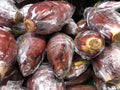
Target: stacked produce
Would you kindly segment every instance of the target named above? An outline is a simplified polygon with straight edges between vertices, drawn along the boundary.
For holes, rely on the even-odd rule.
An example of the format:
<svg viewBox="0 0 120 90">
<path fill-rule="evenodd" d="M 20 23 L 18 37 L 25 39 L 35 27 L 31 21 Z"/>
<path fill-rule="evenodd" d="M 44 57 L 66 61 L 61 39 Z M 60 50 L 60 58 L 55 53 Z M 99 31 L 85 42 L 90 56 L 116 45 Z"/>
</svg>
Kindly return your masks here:
<svg viewBox="0 0 120 90">
<path fill-rule="evenodd" d="M 97 4 L 93 7 L 84 8 L 84 13 L 77 13 L 76 9 L 77 10 L 81 9 L 72 1 L 66 0 L 47 0 L 39 1 L 37 0 L 30 3 L 24 0 L 23 2 L 15 2 L 18 0 L 1 0 L 0 7 L 0 90 L 120 90 L 120 15 L 119 10 L 120 6 L 120 2 L 113 1 L 109 1 Z M 91 80 L 93 84 L 89 84 Z M 3 2 L 6 6 L 4 8 Z M 77 15 L 78 17 L 74 17 Z"/>
</svg>

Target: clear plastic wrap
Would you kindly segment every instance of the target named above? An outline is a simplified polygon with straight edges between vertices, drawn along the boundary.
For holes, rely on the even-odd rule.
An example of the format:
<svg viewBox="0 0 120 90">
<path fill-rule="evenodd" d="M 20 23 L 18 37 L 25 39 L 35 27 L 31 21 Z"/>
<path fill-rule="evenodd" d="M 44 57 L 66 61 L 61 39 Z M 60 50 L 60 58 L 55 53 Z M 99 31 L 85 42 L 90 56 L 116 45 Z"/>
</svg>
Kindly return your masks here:
<svg viewBox="0 0 120 90">
<path fill-rule="evenodd" d="M 27 76 L 35 72 L 36 70 L 39 66 L 43 60 L 44 59 L 44 55 L 46 47 L 46 42 L 44 38 L 43 36 L 42 38 L 42 36 L 31 33 L 27 33 L 23 35 L 24 36 L 19 37 L 17 42 L 18 44 L 19 49 L 18 52 L 17 60 L 19 64 L 20 69 L 23 75 L 23 76 Z"/>
<path fill-rule="evenodd" d="M 95 86 L 97 89 L 98 90 L 120 90 L 120 77 L 119 79 L 117 78 L 113 81 L 115 82 L 111 82 L 111 81 L 107 83 L 106 83 L 99 78 L 95 76 L 94 77 L 94 82 Z"/>
<path fill-rule="evenodd" d="M 24 6 L 20 9 L 20 11 L 24 17 L 26 17 L 29 9 L 33 4 L 28 4 Z"/>
<path fill-rule="evenodd" d="M 11 26 L 12 30 L 11 33 L 12 31 L 12 35 L 13 33 L 15 37 L 17 37 L 27 32 L 23 21 L 21 22 L 20 22 L 16 24 Z M 33 4 L 28 4 L 26 5 L 21 8 L 20 7 L 20 12 L 24 18 L 27 16 L 28 10 Z M 18 1 L 19 1 L 20 0 L 18 0 Z"/>
<path fill-rule="evenodd" d="M 92 71 L 91 67 L 88 67 L 87 70 L 77 77 L 70 80 L 65 80 L 65 83 L 66 87 L 77 85 L 81 85 L 82 84 L 91 78 L 93 72 Z"/>
<path fill-rule="evenodd" d="M 78 21 L 77 24 L 78 28 L 78 32 L 80 32 L 82 30 L 89 30 L 89 26 L 88 28 L 87 23 L 85 20 L 86 19 L 82 19 Z"/>
<path fill-rule="evenodd" d="M 67 24 L 63 27 L 63 32 L 65 32 L 67 34 L 73 35 L 73 36 L 77 35 L 78 31 L 78 27 L 74 20 L 72 18 L 70 19 L 69 19 Z"/>
<path fill-rule="evenodd" d="M 103 80 L 104 82 L 108 82 L 111 81 L 109 80 L 114 81 L 115 78 L 120 77 L 120 62 L 119 64 L 120 60 L 120 47 L 115 45 L 116 44 L 112 44 L 112 45 L 106 47 L 102 53 L 97 57 L 95 59 L 93 62 L 93 68 L 96 76 Z"/>
<path fill-rule="evenodd" d="M 16 24 L 12 26 L 11 25 L 12 31 L 11 30 L 12 34 L 14 34 L 15 37 L 17 37 L 27 32 L 25 28 L 25 26 L 23 22 L 20 22 Z M 26 18 L 28 11 L 28 9 L 34 4 L 28 4 L 26 5 L 21 8 L 20 7 L 20 12 L 24 18 L 25 16 Z M 18 0 L 18 1 L 19 1 L 20 0 Z"/>
<path fill-rule="evenodd" d="M 48 64 L 42 64 L 39 68 L 35 73 L 36 74 L 32 74 L 34 75 L 30 77 L 27 83 L 27 88 L 30 90 L 64 90 L 64 88 L 62 82 L 59 81 L 55 78 L 54 73 Z"/>
<path fill-rule="evenodd" d="M 53 33 L 54 32 L 60 31 L 63 26 L 67 21 L 67 20 L 71 18 L 74 12 L 74 8 L 75 10 L 74 6 L 67 2 L 61 1 L 45 1 L 41 2 L 34 4 L 29 8 L 27 16 L 25 20 L 24 21 L 25 27 L 26 25 L 26 30 L 30 32 L 34 32 L 40 34 L 44 34 L 44 35 Z"/>
<path fill-rule="evenodd" d="M 89 65 L 89 61 L 88 60 L 84 60 L 81 58 L 82 57 L 76 54 L 73 56 L 72 64 L 70 70 L 67 74 L 65 78 L 68 79 L 74 79 L 81 75 L 82 73 L 83 75 L 83 71 L 84 73 L 87 69 Z"/>
<path fill-rule="evenodd" d="M 47 56 L 50 63 L 53 68 L 54 71 L 57 76 L 61 78 L 64 78 L 69 71 L 72 64 L 73 55 L 74 51 L 74 44 L 72 38 L 67 35 L 63 33 L 58 33 L 52 37 L 48 42 L 47 47 Z"/>
<path fill-rule="evenodd" d="M 120 14 L 113 9 L 111 8 L 94 8 L 90 7 L 86 9 L 84 13 L 84 16 L 86 20 L 89 27 L 90 28 L 93 30 L 95 30 L 99 32 L 103 35 L 105 36 L 107 42 L 120 42 L 120 38 L 119 40 L 120 36 Z"/>
<path fill-rule="evenodd" d="M 0 28 L 0 79 L 4 78 L 4 77 L 11 69 L 12 68 L 13 68 L 16 61 L 17 51 L 18 50 L 17 46 L 16 41 L 12 35 L 9 31 L 11 29 L 5 28 Z"/>
<path fill-rule="evenodd" d="M 22 86 L 20 82 L 15 82 L 17 81 L 13 82 L 15 81 L 11 82 L 8 82 L 7 85 L 4 85 L 0 87 L 0 90 L 29 90 L 23 87 Z"/>
<path fill-rule="evenodd" d="M 14 4 L 14 1 L 12 0 L 1 0 L 0 3 L 0 26 L 8 26 L 12 24 L 20 21 L 20 19 L 21 21 L 23 17 L 22 16 L 22 15 Z"/>
<path fill-rule="evenodd" d="M 14 36 L 16 38 L 20 36 L 21 35 L 25 34 L 27 31 L 26 30 L 23 22 L 21 22 L 12 26 L 11 27 L 11 32 Z"/>
<path fill-rule="evenodd" d="M 101 8 L 107 8 L 120 9 L 120 2 L 116 1 L 103 1 L 105 2 L 98 3 L 96 7 Z"/>
<path fill-rule="evenodd" d="M 84 59 L 86 59 L 91 60 L 89 59 L 94 58 L 100 54 L 103 50 L 105 46 L 105 44 L 104 37 L 103 37 L 97 32 L 90 30 L 84 30 L 80 32 L 79 32 L 75 38 L 74 40 L 75 46 L 75 52 L 80 55 L 82 55 L 80 56 Z"/>
</svg>

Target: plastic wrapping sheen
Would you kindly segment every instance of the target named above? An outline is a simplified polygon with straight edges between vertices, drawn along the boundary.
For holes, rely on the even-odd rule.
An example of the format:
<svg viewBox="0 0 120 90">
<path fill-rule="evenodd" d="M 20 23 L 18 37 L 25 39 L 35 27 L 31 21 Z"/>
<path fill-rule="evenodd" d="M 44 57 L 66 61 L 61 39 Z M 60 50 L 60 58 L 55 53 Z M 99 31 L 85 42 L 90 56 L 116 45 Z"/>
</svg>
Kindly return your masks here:
<svg viewBox="0 0 120 90">
<path fill-rule="evenodd" d="M 34 33 L 27 33 L 23 35 L 24 36 L 19 37 L 17 41 L 19 49 L 18 52 L 17 60 L 19 64 L 20 69 L 23 75 L 23 76 L 27 76 L 31 74 L 36 71 L 36 70 L 42 62 L 44 58 L 44 54 L 46 47 L 46 42 L 44 38 L 42 36 L 33 34 Z"/>
<path fill-rule="evenodd" d="M 100 33 L 90 30 L 84 30 L 80 32 L 76 35 L 76 36 L 74 40 L 75 46 L 75 52 L 80 55 L 83 59 L 87 59 L 90 60 L 90 59 L 95 57 L 99 55 L 103 50 L 105 48 L 105 44 L 104 37 L 101 36 Z"/>
<path fill-rule="evenodd" d="M 120 77 L 119 79 L 117 78 L 113 80 L 115 81 L 110 81 L 107 83 L 104 82 L 104 81 L 99 78 L 95 76 L 94 77 L 94 83 L 95 85 L 97 90 L 120 90 Z"/>
<path fill-rule="evenodd" d="M 5 75 L 7 75 L 5 74 L 9 72 L 12 67 L 13 69 L 14 64 L 16 61 L 17 50 L 18 50 L 16 42 L 14 38 L 10 32 L 8 31 L 11 29 L 4 28 L 0 28 L 0 79 L 4 78 Z"/>
<path fill-rule="evenodd" d="M 42 1 L 44 2 L 40 2 L 33 5 L 29 8 L 27 16 L 24 22 L 26 27 L 26 30 L 31 32 L 32 31 L 36 32 L 34 33 L 42 34 L 47 35 L 45 34 L 50 34 L 54 32 L 60 31 L 63 26 L 67 21 L 67 20 L 71 18 L 74 12 L 74 8 L 73 5 L 70 4 L 70 3 L 62 1 Z"/>
<path fill-rule="evenodd" d="M 22 88 L 21 81 L 10 81 L 6 84 L 8 85 L 4 85 L 0 87 L 0 90 L 29 90 L 27 89 L 23 87 Z"/>
<path fill-rule="evenodd" d="M 22 15 L 21 14 L 17 8 L 14 4 L 14 1 L 10 0 L 1 0 L 0 3 L 1 1 L 0 6 L 0 26 L 8 26 L 13 23 L 17 22 L 22 19 Z"/>
<path fill-rule="evenodd" d="M 70 70 L 67 74 L 65 78 L 70 79 L 71 80 L 76 78 L 82 74 L 84 73 L 82 72 L 85 72 L 89 65 L 89 61 L 87 60 L 82 60 L 80 56 L 76 54 L 73 56 L 72 64 Z"/>
<path fill-rule="evenodd" d="M 119 64 L 120 60 L 120 56 L 119 58 L 120 54 L 120 47 L 117 46 L 113 44 L 110 46 L 106 47 L 102 53 L 97 57 L 96 56 L 96 60 L 94 60 L 93 64 L 93 68 L 96 76 L 103 80 L 105 82 L 109 82 L 111 80 L 112 81 L 113 80 L 114 82 L 114 78 L 119 77 L 120 77 L 120 62 Z"/>
<path fill-rule="evenodd" d="M 47 55 L 48 59 L 54 70 L 54 71 L 58 77 L 64 78 L 66 75 L 68 71 L 69 73 L 70 68 L 72 64 L 72 60 L 74 51 L 74 44 L 72 38 L 67 35 L 63 33 L 58 33 L 54 35 L 49 41 L 47 47 Z"/>
<path fill-rule="evenodd" d="M 57 81 L 57 79 L 55 79 L 54 74 L 52 70 L 49 66 L 48 64 L 42 64 L 38 69 L 36 73 L 35 71 L 35 74 L 31 77 L 30 77 L 28 81 L 27 86 L 29 90 L 64 90 L 61 82 Z"/>
<path fill-rule="evenodd" d="M 75 78 L 82 74 L 84 72 L 85 72 L 88 66 L 89 65 L 87 60 L 80 60 L 82 61 L 75 62 L 73 67 L 72 68 L 73 73 L 69 73 L 71 74 L 67 73 L 70 75 L 66 76 L 66 78 L 71 78 L 69 79 Z"/>
<path fill-rule="evenodd" d="M 118 12 L 111 8 L 94 8 L 90 7 L 86 9 L 84 13 L 84 16 L 86 20 L 89 27 L 90 28 L 93 30 L 94 30 L 101 33 L 103 35 L 104 35 L 107 41 L 108 43 L 108 41 L 111 42 L 120 42 L 119 37 L 120 39 L 119 35 L 120 37 L 120 14 Z"/>
<path fill-rule="evenodd" d="M 120 2 L 116 1 L 105 1 L 101 3 L 98 3 L 97 7 L 100 8 L 110 8 L 115 9 L 115 10 L 120 8 Z"/>
<path fill-rule="evenodd" d="M 69 19 L 67 24 L 63 27 L 63 32 L 65 32 L 66 34 L 75 35 L 73 36 L 77 35 L 78 31 L 78 27 L 74 20 L 72 18 L 70 19 Z"/>
<path fill-rule="evenodd" d="M 26 17 L 29 9 L 33 4 L 28 4 L 24 6 L 20 9 L 20 11 L 24 17 Z"/>
</svg>

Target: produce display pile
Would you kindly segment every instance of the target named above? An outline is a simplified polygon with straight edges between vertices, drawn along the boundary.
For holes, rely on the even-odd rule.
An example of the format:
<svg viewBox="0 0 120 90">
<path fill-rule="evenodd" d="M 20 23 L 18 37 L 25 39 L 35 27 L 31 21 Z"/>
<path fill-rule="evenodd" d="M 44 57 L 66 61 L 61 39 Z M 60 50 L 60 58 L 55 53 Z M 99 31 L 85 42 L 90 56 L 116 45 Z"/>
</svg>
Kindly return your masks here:
<svg viewBox="0 0 120 90">
<path fill-rule="evenodd" d="M 120 90 L 120 11 L 119 13 L 120 7 L 120 2 L 114 1 L 99 2 L 93 6 L 84 8 L 84 10 L 81 14 L 83 18 L 74 17 L 78 9 L 75 4 L 67 1 L 59 0 L 53 0 L 37 1 L 33 3 L 20 6 L 16 4 L 14 0 L 0 0 L 0 90 Z M 88 84 L 89 80 L 92 80 L 93 84 Z"/>
</svg>

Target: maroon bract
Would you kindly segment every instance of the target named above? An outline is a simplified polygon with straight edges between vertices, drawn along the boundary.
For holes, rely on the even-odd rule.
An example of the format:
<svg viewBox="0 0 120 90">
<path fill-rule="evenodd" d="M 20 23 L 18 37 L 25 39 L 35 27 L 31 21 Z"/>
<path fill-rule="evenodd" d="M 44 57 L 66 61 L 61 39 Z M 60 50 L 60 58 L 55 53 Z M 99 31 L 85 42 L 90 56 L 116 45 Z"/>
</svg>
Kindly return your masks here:
<svg viewBox="0 0 120 90">
<path fill-rule="evenodd" d="M 0 3 L 1 1 L 0 6 L 0 26 L 10 26 L 10 25 L 18 22 L 22 20 L 23 16 L 22 18 L 22 15 L 14 4 L 15 3 L 11 0 L 1 0 Z"/>
<path fill-rule="evenodd" d="M 119 90 L 120 88 L 119 83 L 120 85 L 120 77 L 119 79 L 117 78 L 113 80 L 115 81 L 110 81 L 107 83 L 106 83 L 102 80 L 96 76 L 94 76 L 94 80 L 95 86 L 97 90 Z"/>
<path fill-rule="evenodd" d="M 101 34 L 105 36 L 107 42 L 120 42 L 120 14 L 112 9 L 110 8 L 87 8 L 84 13 L 85 18 L 90 29 L 91 28 L 92 30 L 96 30 L 96 31 L 101 33 Z"/>
<path fill-rule="evenodd" d="M 74 20 L 73 19 L 69 19 L 67 24 L 65 26 L 64 24 L 63 31 L 64 32 L 67 34 L 73 35 L 73 36 L 77 35 L 78 31 L 78 27 Z"/>
<path fill-rule="evenodd" d="M 47 55 L 48 59 L 54 70 L 55 74 L 59 77 L 65 77 L 66 73 L 69 72 L 71 64 L 72 64 L 72 60 L 74 51 L 74 44 L 72 38 L 71 39 L 68 35 L 61 33 L 57 33 L 59 34 L 54 35 L 49 41 L 47 45 Z"/>
<path fill-rule="evenodd" d="M 53 33 L 54 32 L 60 31 L 62 27 L 67 21 L 70 17 L 71 19 L 73 12 L 74 14 L 74 8 L 72 4 L 71 6 L 71 4 L 67 2 L 57 1 L 43 1 L 45 2 L 40 2 L 32 5 L 29 9 L 28 12 L 26 19 L 24 21 L 25 27 L 26 25 L 26 30 L 30 32 L 34 32 L 40 34 L 44 34 L 44 35 Z"/>
<path fill-rule="evenodd" d="M 0 79 L 2 79 L 5 75 L 8 71 L 9 72 L 12 67 L 13 67 L 16 60 L 17 50 L 17 46 L 16 42 L 14 38 L 7 28 L 0 28 Z"/>
<path fill-rule="evenodd" d="M 119 77 L 120 77 L 120 62 L 119 64 L 120 61 L 120 57 L 119 59 L 120 53 L 120 47 L 117 46 L 113 44 L 114 45 L 107 46 L 101 54 L 97 57 L 96 58 L 93 63 L 93 68 L 96 76 L 103 80 L 105 82 L 109 82 L 107 81 L 113 80 L 114 82 L 114 78 Z"/>
<path fill-rule="evenodd" d="M 89 65 L 89 61 L 87 60 L 82 59 L 80 55 L 76 54 L 74 54 L 71 67 L 69 72 L 67 74 L 65 78 L 69 80 L 70 80 L 74 79 L 78 77 L 86 71 Z"/>
<path fill-rule="evenodd" d="M 84 30 L 80 32 L 79 32 L 77 36 L 76 36 L 74 40 L 75 46 L 75 52 L 79 54 L 84 59 L 90 59 L 95 57 L 101 53 L 105 46 L 104 44 L 105 44 L 104 38 L 98 33 L 94 31 L 90 30 Z"/>
<path fill-rule="evenodd" d="M 35 73 L 36 74 L 32 74 L 34 75 L 30 77 L 27 83 L 27 88 L 30 90 L 64 90 L 62 83 L 57 80 L 54 76 L 54 73 L 48 64 L 45 65 L 44 63 L 43 65 L 41 65 Z"/>
<path fill-rule="evenodd" d="M 77 85 L 79 85 L 85 82 L 89 79 L 90 79 L 92 75 L 92 71 L 91 67 L 87 67 L 89 68 L 83 73 L 77 77 L 70 80 L 66 80 L 65 83 L 65 84 L 67 87 Z"/>
<path fill-rule="evenodd" d="M 82 19 L 78 21 L 77 24 L 78 28 L 78 32 L 82 31 L 80 30 L 86 30 L 90 28 L 87 26 L 87 22 L 84 20 L 86 19 Z"/>
<path fill-rule="evenodd" d="M 18 39 L 18 47 L 19 47 L 17 60 L 19 64 L 20 69 L 23 75 L 23 76 L 27 76 L 31 74 L 36 71 L 36 70 L 39 66 L 43 60 L 44 58 L 44 53 L 46 48 L 46 44 L 45 39 L 41 36 L 30 33 L 27 33 L 25 34 L 19 38 Z"/>
</svg>

